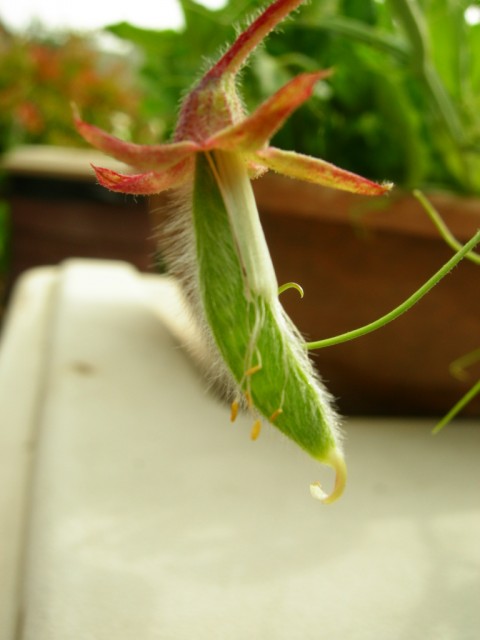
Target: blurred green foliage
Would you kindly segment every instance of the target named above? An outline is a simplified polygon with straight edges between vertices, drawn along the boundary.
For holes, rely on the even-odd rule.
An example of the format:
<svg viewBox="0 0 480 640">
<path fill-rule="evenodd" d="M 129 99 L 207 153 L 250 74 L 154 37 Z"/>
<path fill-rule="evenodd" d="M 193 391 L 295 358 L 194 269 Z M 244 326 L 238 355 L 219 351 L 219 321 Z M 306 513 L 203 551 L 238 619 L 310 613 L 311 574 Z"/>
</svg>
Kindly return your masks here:
<svg viewBox="0 0 480 640">
<path fill-rule="evenodd" d="M 461 193 L 480 194 L 480 9 L 477 4 L 477 21 L 467 21 L 466 14 L 475 10 L 471 0 L 313 0 L 306 4 L 258 49 L 243 74 L 243 93 L 248 111 L 252 109 L 300 71 L 332 67 L 335 72 L 329 80 L 318 84 L 314 96 L 291 117 L 273 141 L 277 146 L 314 155 L 376 180 L 390 179 L 407 188 L 441 187 Z M 142 142 L 164 141 L 171 135 L 182 96 L 252 16 L 268 0 L 229 0 L 223 9 L 207 9 L 193 0 L 180 0 L 186 23 L 182 31 L 141 29 L 126 23 L 107 26 L 107 31 L 131 46 L 132 55 L 123 56 L 102 51 L 92 34 L 52 34 L 34 26 L 26 35 L 12 35 L 0 26 L 0 151 L 20 143 L 71 145 L 85 144 L 73 129 L 69 102 L 77 103 L 85 119 L 122 138 Z"/>
<path fill-rule="evenodd" d="M 374 179 L 390 179 L 408 188 L 437 186 L 463 193 L 480 193 L 480 24 L 470 24 L 464 16 L 472 3 L 467 0 L 313 0 L 298 12 L 256 52 L 243 75 L 246 107 L 251 109 L 296 74 L 306 70 L 333 67 L 336 72 L 328 82 L 320 83 L 313 98 L 293 115 L 275 139 L 275 145 L 318 156 Z M 191 0 L 180 0 L 185 18 L 185 28 L 179 32 L 146 30 L 124 23 L 108 26 L 109 32 L 139 48 L 143 53 L 141 76 L 145 97 L 142 107 L 142 117 L 151 123 L 157 139 L 165 139 L 171 134 L 181 97 L 205 67 L 235 35 L 234 25 L 245 26 L 245 19 L 266 2 L 255 0 L 229 0 L 221 10 L 209 10 Z"/>
</svg>

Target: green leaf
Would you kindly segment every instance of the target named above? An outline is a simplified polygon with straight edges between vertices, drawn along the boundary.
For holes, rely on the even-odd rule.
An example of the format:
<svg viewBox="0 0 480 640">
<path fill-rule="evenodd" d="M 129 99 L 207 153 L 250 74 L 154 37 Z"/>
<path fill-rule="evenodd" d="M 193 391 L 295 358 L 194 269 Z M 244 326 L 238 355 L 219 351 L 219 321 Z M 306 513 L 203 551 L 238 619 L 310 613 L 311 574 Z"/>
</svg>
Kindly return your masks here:
<svg viewBox="0 0 480 640">
<path fill-rule="evenodd" d="M 466 36 L 467 28 L 464 16 L 467 3 L 461 1 L 452 3 L 451 0 L 429 0 L 425 8 L 425 16 L 428 27 L 430 44 L 432 52 L 432 61 L 439 74 L 446 89 L 455 100 L 462 100 L 466 69 L 465 67 L 467 52 L 466 46 L 467 40 Z"/>
</svg>

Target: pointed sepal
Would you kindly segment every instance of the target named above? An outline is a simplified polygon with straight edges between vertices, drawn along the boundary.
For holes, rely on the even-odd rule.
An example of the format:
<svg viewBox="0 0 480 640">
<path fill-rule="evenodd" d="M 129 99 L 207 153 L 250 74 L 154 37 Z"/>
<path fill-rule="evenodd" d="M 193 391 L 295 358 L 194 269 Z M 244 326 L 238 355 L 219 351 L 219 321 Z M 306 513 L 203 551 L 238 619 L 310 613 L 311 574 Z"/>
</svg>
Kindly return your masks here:
<svg viewBox="0 0 480 640">
<path fill-rule="evenodd" d="M 74 123 L 79 134 L 90 144 L 99 150 L 119 161 L 141 170 L 161 171 L 179 162 L 200 148 L 192 141 L 185 141 L 168 144 L 148 145 L 143 145 L 125 142 L 101 129 L 82 120 L 77 110 L 74 111 Z"/>
<path fill-rule="evenodd" d="M 282 126 L 291 113 L 311 96 L 314 86 L 318 81 L 330 76 L 330 70 L 300 74 L 285 85 L 256 109 L 252 114 L 236 124 L 224 129 L 205 142 L 205 149 L 214 148 L 233 151 L 237 150 L 245 152 L 257 150 L 264 146 Z"/>
<path fill-rule="evenodd" d="M 290 151 L 286 151 L 271 147 L 256 152 L 253 156 L 257 162 L 276 172 L 292 178 L 324 186 L 364 195 L 385 195 L 392 187 L 392 183 L 379 184 L 364 178 L 356 174 L 338 167 L 320 159 Z"/>
<path fill-rule="evenodd" d="M 304 2 L 304 0 L 277 0 L 265 9 L 250 25 L 246 30 L 242 32 L 233 44 L 220 59 L 210 70 L 204 77 L 210 79 L 219 78 L 228 74 L 236 75 L 245 63 L 250 55 L 254 50 L 277 25 Z"/>
<path fill-rule="evenodd" d="M 151 171 L 139 174 L 122 174 L 107 168 L 99 167 L 92 165 L 98 180 L 101 185 L 112 191 L 136 195 L 153 195 L 181 185 L 191 175 L 193 168 L 191 159 L 187 159 L 161 173 Z"/>
</svg>

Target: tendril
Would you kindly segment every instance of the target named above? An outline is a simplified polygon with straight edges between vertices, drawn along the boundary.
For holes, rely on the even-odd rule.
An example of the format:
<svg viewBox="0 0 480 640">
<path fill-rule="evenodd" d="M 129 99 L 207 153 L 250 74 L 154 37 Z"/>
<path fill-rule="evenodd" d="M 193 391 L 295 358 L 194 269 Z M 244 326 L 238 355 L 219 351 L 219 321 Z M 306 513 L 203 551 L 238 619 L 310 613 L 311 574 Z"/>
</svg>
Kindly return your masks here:
<svg viewBox="0 0 480 640">
<path fill-rule="evenodd" d="M 297 283 L 293 282 L 289 282 L 279 287 L 278 291 L 278 295 L 280 295 L 287 290 L 293 288 L 298 291 L 299 294 L 302 299 L 304 296 L 304 291 L 302 287 Z"/>
</svg>

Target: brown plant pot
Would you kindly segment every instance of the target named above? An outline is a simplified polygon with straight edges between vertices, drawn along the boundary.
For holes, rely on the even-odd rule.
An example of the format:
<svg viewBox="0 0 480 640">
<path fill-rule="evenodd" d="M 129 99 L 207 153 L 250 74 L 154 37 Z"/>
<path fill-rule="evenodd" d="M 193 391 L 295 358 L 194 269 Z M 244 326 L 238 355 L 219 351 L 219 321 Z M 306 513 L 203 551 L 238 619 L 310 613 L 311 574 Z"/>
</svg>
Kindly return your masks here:
<svg viewBox="0 0 480 640">
<path fill-rule="evenodd" d="M 154 262 L 154 247 L 146 200 L 129 198 L 121 194 L 113 194 L 96 184 L 90 161 L 117 169 L 123 166 L 90 150 L 39 146 L 15 148 L 3 158 L 3 168 L 7 176 L 7 187 L 4 194 L 9 206 L 11 219 L 11 256 L 7 282 L 9 290 L 23 271 L 41 265 L 53 265 L 72 257 L 99 258 L 128 261 L 142 271 L 149 270 Z"/>
<path fill-rule="evenodd" d="M 282 294 L 282 303 L 303 334 L 310 340 L 333 336 L 364 325 L 382 316 L 407 298 L 453 255 L 416 200 L 409 195 L 395 193 L 388 198 L 373 199 L 302 184 L 270 174 L 254 183 L 259 210 L 280 284 L 289 281 L 299 282 L 306 292 L 302 300 L 294 289 Z M 317 351 L 314 357 L 319 371 L 335 396 L 342 411 L 356 414 L 443 415 L 479 378 L 480 366 L 470 368 L 464 381 L 451 376 L 449 368 L 453 361 L 480 346 L 480 268 L 467 261 L 463 262 L 405 315 L 376 332 L 351 342 Z M 468 241 L 480 226 L 480 200 L 438 194 L 429 197 L 459 241 Z M 464 410 L 464 415 L 480 415 L 480 396 Z"/>
<path fill-rule="evenodd" d="M 282 302 L 290 316 L 309 340 L 332 336 L 371 322 L 398 305 L 436 271 L 452 254 L 416 201 L 407 195 L 396 194 L 386 199 L 365 198 L 297 182 L 271 174 L 253 182 L 261 217 L 280 283 L 295 280 L 306 289 L 303 301 L 293 289 L 282 294 Z M 465 261 L 412 310 L 381 330 L 352 342 L 315 352 L 314 360 L 344 413 L 399 415 L 439 415 L 447 411 L 480 376 L 480 365 L 470 368 L 467 380 L 457 380 L 448 371 L 453 360 L 480 346 L 480 297 L 477 292 L 480 273 L 479 267 Z M 13 256 L 10 285 L 22 270 L 41 264 L 52 264 L 71 256 L 100 257 L 128 260 L 144 271 L 153 268 L 155 250 L 152 239 L 162 197 L 149 204 L 153 214 L 149 222 L 145 201 L 110 196 L 103 190 L 95 187 L 89 164 L 95 152 L 49 148 L 20 149 L 3 163 L 11 178 L 20 180 L 20 190 L 13 189 L 10 200 L 13 232 Z M 443 195 L 430 197 L 459 241 L 468 240 L 480 226 L 480 200 Z M 24 179 L 53 179 L 55 183 L 45 183 L 41 197 Z M 466 407 L 465 415 L 480 415 L 480 397 Z M 68 180 L 78 185 L 72 194 L 64 190 Z M 95 158 L 97 165 L 112 162 Z"/>
</svg>

